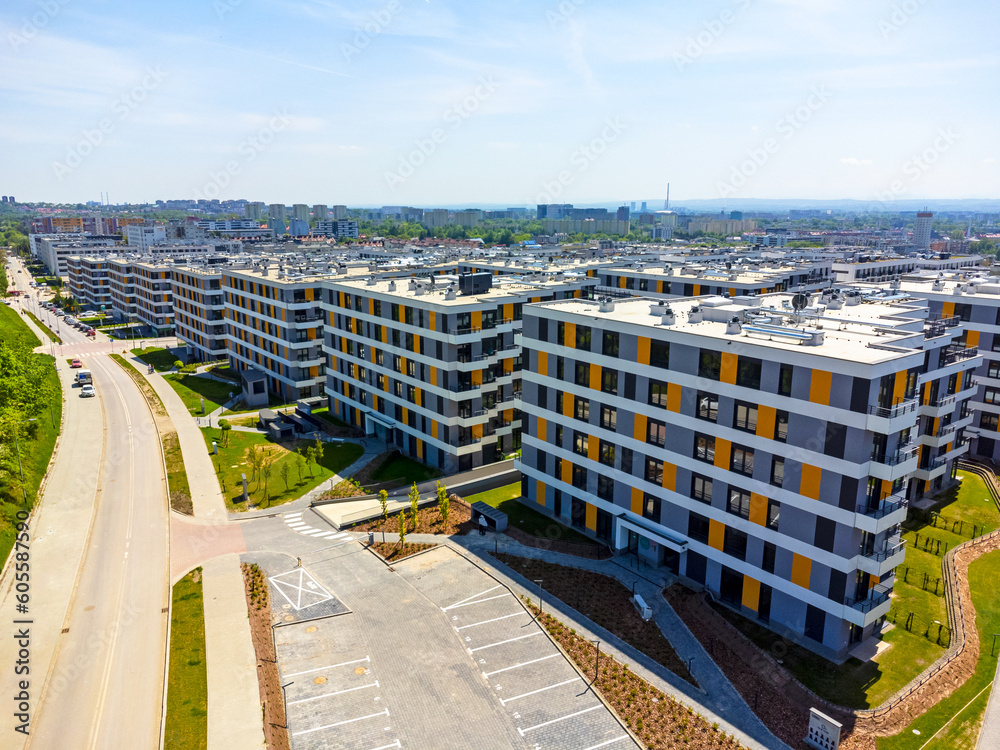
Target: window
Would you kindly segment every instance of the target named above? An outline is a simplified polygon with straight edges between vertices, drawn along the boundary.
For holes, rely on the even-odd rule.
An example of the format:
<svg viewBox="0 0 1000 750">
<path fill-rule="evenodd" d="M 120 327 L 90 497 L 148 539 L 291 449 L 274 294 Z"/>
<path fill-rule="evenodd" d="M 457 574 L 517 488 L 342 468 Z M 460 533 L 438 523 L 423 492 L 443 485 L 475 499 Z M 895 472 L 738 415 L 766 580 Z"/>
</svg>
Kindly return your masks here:
<svg viewBox="0 0 1000 750">
<path fill-rule="evenodd" d="M 600 388 L 602 392 L 613 394 L 617 394 L 618 386 L 618 371 L 613 369 L 603 368 L 601 374 L 601 381 Z"/>
<path fill-rule="evenodd" d="M 644 478 L 647 481 L 658 485 L 662 485 L 663 477 L 663 462 L 652 458 L 647 458 Z"/>
<path fill-rule="evenodd" d="M 633 453 L 632 449 L 623 447 L 620 450 L 621 461 L 620 459 L 620 470 L 627 474 L 631 474 L 633 469 Z"/>
<path fill-rule="evenodd" d="M 695 445 L 694 458 L 710 463 L 714 463 L 715 457 L 715 438 L 710 436 L 700 434 L 696 434 L 695 439 Z"/>
<path fill-rule="evenodd" d="M 576 325 L 576 346 L 575 348 L 589 351 L 591 347 L 591 330 L 590 326 L 582 325 Z"/>
<path fill-rule="evenodd" d="M 1000 415 L 986 413 L 982 413 L 980 419 L 979 427 L 991 431 L 998 431 L 998 422 L 1000 422 Z"/>
<path fill-rule="evenodd" d="M 730 470 L 748 476 L 753 476 L 754 460 L 754 451 L 745 447 L 734 445 L 732 449 L 731 465 Z"/>
<path fill-rule="evenodd" d="M 548 342 L 548 319 L 540 318 L 538 321 L 538 339 L 544 342 Z"/>
<path fill-rule="evenodd" d="M 598 483 L 597 494 L 599 498 L 613 503 L 614 495 L 614 480 L 609 477 L 602 474 L 598 478 Z"/>
<path fill-rule="evenodd" d="M 708 542 L 710 522 L 708 518 L 695 513 L 689 513 L 688 535 L 692 540 L 706 544 Z"/>
<path fill-rule="evenodd" d="M 721 364 L 721 352 L 701 349 L 699 357 L 699 368 L 698 373 L 699 377 L 707 378 L 715 380 L 720 380 Z"/>
<path fill-rule="evenodd" d="M 761 568 L 766 572 L 773 574 L 775 569 L 776 545 L 766 541 L 764 544 Z"/>
<path fill-rule="evenodd" d="M 760 389 L 761 364 L 761 360 L 749 357 L 739 356 L 737 364 L 736 385 L 749 388 Z"/>
<path fill-rule="evenodd" d="M 577 396 L 574 399 L 574 413 L 575 419 L 583 421 L 589 421 L 590 415 L 590 403 L 588 399 Z"/>
<path fill-rule="evenodd" d="M 749 403 L 737 402 L 735 411 L 734 424 L 734 428 L 750 432 L 756 432 L 758 410 L 758 406 Z"/>
<path fill-rule="evenodd" d="M 573 452 L 582 456 L 587 456 L 588 452 L 588 436 L 587 434 L 574 431 Z"/>
<path fill-rule="evenodd" d="M 707 393 L 699 391 L 697 395 L 697 412 L 696 416 L 700 419 L 716 422 L 718 415 L 718 395 Z"/>
<path fill-rule="evenodd" d="M 793 369 L 792 365 L 782 364 L 779 372 L 778 393 L 779 395 L 790 396 L 792 392 L 792 385 Z"/>
<path fill-rule="evenodd" d="M 579 386 L 586 387 L 590 387 L 590 366 L 588 363 L 578 362 L 575 366 L 575 376 L 574 383 Z"/>
<path fill-rule="evenodd" d="M 766 524 L 767 528 L 778 531 L 780 511 L 781 506 L 780 502 L 773 499 L 768 499 L 767 516 Z"/>
<path fill-rule="evenodd" d="M 560 447 L 564 446 L 563 445 L 563 439 L 564 429 L 562 425 L 557 425 L 555 432 L 555 444 Z"/>
<path fill-rule="evenodd" d="M 667 407 L 668 397 L 668 385 L 659 381 L 651 380 L 649 386 L 649 395 L 648 400 L 649 404 L 663 407 Z"/>
<path fill-rule="evenodd" d="M 713 482 L 710 478 L 696 474 L 692 474 L 691 497 L 703 503 L 710 504 L 712 499 Z"/>
<path fill-rule="evenodd" d="M 747 537 L 747 533 L 731 527 L 726 527 L 724 537 L 723 552 L 742 561 L 746 559 Z"/>
<path fill-rule="evenodd" d="M 650 365 L 665 369 L 669 368 L 669 350 L 670 346 L 668 342 L 656 341 L 651 341 L 650 348 Z"/>
<path fill-rule="evenodd" d="M 564 369 L 565 371 L 565 360 L 562 356 L 558 356 L 556 363 L 556 379 L 563 380 L 565 376 Z"/>
<path fill-rule="evenodd" d="M 604 331 L 602 338 L 602 355 L 617 358 L 619 355 L 619 333 L 614 331 Z"/>
<path fill-rule="evenodd" d="M 783 487 L 784 471 L 784 459 L 776 457 L 772 459 L 772 463 L 770 477 L 770 483 L 777 487 Z"/>
<path fill-rule="evenodd" d="M 587 470 L 584 466 L 573 465 L 572 478 L 572 485 L 576 488 L 585 490 L 587 486 Z"/>
<path fill-rule="evenodd" d="M 616 430 L 616 423 L 617 411 L 615 407 L 602 405 L 601 410 L 601 420 L 600 424 L 602 428 L 614 431 Z"/>
<path fill-rule="evenodd" d="M 602 440 L 599 443 L 599 462 L 602 464 L 613 468 L 615 461 L 615 444 Z"/>
<path fill-rule="evenodd" d="M 1000 378 L 1000 361 L 990 361 L 988 368 L 987 377 L 992 378 Z"/>
<path fill-rule="evenodd" d="M 984 402 L 988 404 L 1000 404 L 1000 388 L 986 387 L 984 390 Z"/>
<path fill-rule="evenodd" d="M 666 424 L 657 420 L 649 420 L 647 426 L 647 435 L 646 442 L 661 447 L 665 447 Z"/>
<path fill-rule="evenodd" d="M 636 379 L 634 373 L 626 373 L 625 376 L 624 398 L 628 400 L 635 400 L 635 389 Z"/>
<path fill-rule="evenodd" d="M 777 411 L 776 416 L 775 435 L 774 439 L 786 443 L 788 430 L 788 422 L 789 416 L 787 411 Z"/>
<path fill-rule="evenodd" d="M 751 496 L 749 492 L 735 487 L 730 487 L 729 492 L 727 510 L 729 513 L 748 520 L 750 513 L 750 506 Z"/>
<path fill-rule="evenodd" d="M 561 321 L 557 323 L 557 344 L 561 346 L 565 344 L 565 323 Z"/>
<path fill-rule="evenodd" d="M 643 500 L 643 509 L 642 514 L 644 518 L 658 523 L 660 521 L 661 499 L 653 495 L 646 493 Z"/>
<path fill-rule="evenodd" d="M 564 400 L 564 393 L 561 391 L 557 391 L 556 396 L 556 407 L 555 411 L 561 414 L 565 412 L 563 410 Z"/>
</svg>

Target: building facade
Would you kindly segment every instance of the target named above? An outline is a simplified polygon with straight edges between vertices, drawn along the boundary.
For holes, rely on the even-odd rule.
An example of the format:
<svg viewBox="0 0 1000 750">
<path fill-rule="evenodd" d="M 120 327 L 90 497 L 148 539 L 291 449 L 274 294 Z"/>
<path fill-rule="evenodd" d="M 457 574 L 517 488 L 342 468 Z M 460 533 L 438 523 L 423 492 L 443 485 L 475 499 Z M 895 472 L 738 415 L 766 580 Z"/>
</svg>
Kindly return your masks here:
<svg viewBox="0 0 1000 750">
<path fill-rule="evenodd" d="M 200 361 L 215 361 L 227 359 L 228 335 L 225 311 L 225 301 L 222 289 L 222 269 L 209 266 L 175 266 L 171 273 L 171 285 L 173 300 L 175 333 L 179 341 L 188 347 L 188 357 Z"/>
</svg>

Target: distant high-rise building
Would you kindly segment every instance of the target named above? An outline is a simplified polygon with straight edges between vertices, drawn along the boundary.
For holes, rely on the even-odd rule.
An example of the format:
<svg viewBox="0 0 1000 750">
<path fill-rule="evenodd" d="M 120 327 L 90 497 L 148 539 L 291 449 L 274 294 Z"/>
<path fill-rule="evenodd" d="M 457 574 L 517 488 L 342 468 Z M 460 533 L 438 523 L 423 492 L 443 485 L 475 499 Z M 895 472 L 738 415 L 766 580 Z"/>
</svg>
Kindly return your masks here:
<svg viewBox="0 0 1000 750">
<path fill-rule="evenodd" d="M 641 212 L 646 212 L 647 210 L 647 202 L 642 200 L 641 205 Z"/>
<path fill-rule="evenodd" d="M 261 202 L 249 202 L 246 207 L 245 214 L 247 218 L 257 220 L 262 220 L 265 204 Z"/>
<path fill-rule="evenodd" d="M 308 222 L 310 211 L 309 206 L 305 204 L 293 204 L 293 218 Z"/>
<path fill-rule="evenodd" d="M 573 209 L 572 204 L 538 204 L 536 217 L 538 220 L 547 219 L 562 219 L 566 217 L 567 213 Z"/>
<path fill-rule="evenodd" d="M 286 208 L 284 204 L 270 204 L 268 207 L 269 218 L 273 220 L 277 220 L 284 222 L 286 218 Z"/>
<path fill-rule="evenodd" d="M 631 211 L 634 212 L 636 208 L 636 203 L 635 201 L 631 201 L 630 206 Z"/>
<path fill-rule="evenodd" d="M 294 237 L 301 237 L 309 234 L 309 221 L 301 219 L 296 216 L 290 219 L 289 234 Z"/>
<path fill-rule="evenodd" d="M 326 205 L 320 204 L 315 204 L 313 207 L 313 217 L 318 221 L 322 220 L 326 220 L 328 213 L 328 209 Z"/>
<path fill-rule="evenodd" d="M 729 218 L 732 220 L 743 221 L 743 211 L 734 210 L 730 212 Z"/>
<path fill-rule="evenodd" d="M 914 243 L 917 247 L 925 250 L 930 248 L 931 231 L 933 216 L 932 212 L 917 212 L 913 238 Z"/>
<path fill-rule="evenodd" d="M 617 209 L 616 220 L 619 221 L 629 221 L 630 217 L 630 209 L 627 205 L 623 205 Z"/>
<path fill-rule="evenodd" d="M 346 205 L 334 205 L 332 209 L 333 216 L 331 217 L 335 220 L 343 219 L 347 217 L 347 209 Z"/>
</svg>

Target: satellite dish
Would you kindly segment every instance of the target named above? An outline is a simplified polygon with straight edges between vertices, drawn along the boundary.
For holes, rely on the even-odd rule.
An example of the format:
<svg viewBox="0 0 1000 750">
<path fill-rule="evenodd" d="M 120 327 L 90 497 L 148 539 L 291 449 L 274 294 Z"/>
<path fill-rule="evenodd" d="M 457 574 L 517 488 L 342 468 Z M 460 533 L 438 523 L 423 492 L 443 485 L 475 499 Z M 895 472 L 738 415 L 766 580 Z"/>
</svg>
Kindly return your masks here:
<svg viewBox="0 0 1000 750">
<path fill-rule="evenodd" d="M 795 311 L 800 311 L 809 305 L 810 300 L 808 295 L 800 292 L 796 294 L 792 297 L 792 306 Z"/>
</svg>

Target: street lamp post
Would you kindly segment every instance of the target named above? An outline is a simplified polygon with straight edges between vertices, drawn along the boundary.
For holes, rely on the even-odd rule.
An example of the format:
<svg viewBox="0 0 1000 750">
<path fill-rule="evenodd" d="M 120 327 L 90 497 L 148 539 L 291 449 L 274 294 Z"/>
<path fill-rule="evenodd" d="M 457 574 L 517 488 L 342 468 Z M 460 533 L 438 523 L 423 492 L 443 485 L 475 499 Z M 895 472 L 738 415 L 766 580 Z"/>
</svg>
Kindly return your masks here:
<svg viewBox="0 0 1000 750">
<path fill-rule="evenodd" d="M 600 640 L 595 640 L 594 643 L 596 647 L 596 652 L 595 673 L 594 684 L 599 677 L 599 670 L 600 648 Z"/>
<path fill-rule="evenodd" d="M 535 579 L 534 582 L 538 584 L 539 613 L 540 617 L 542 613 L 542 587 L 543 579 Z"/>
</svg>

